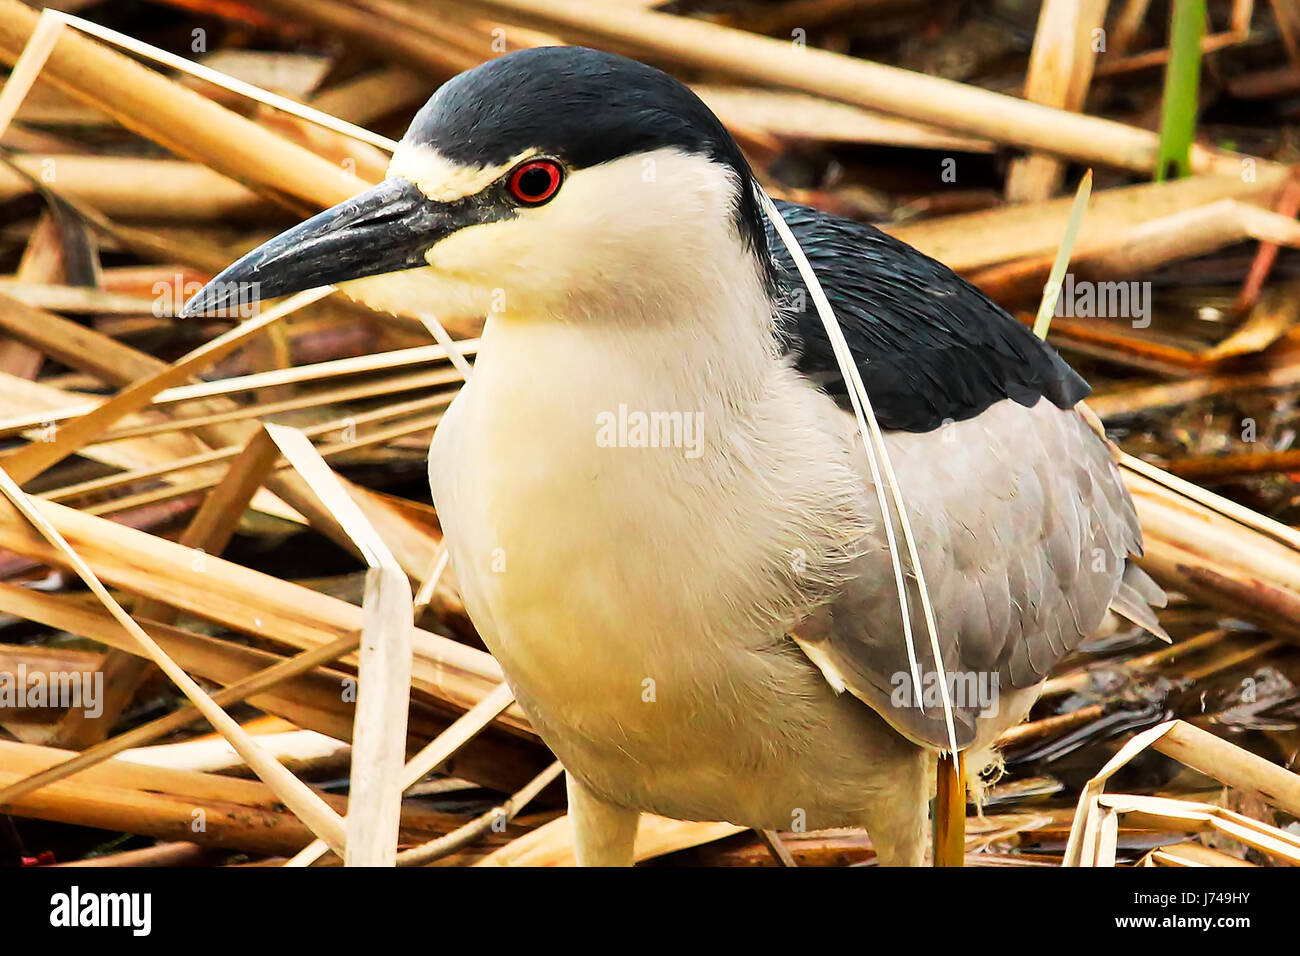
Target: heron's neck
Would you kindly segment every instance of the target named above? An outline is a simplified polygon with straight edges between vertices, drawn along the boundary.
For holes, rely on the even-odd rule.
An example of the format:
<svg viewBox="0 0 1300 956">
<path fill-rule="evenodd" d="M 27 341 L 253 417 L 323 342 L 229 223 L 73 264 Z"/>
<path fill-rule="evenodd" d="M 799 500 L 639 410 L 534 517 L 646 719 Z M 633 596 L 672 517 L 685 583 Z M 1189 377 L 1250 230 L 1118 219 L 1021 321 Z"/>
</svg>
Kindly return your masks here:
<svg viewBox="0 0 1300 956">
<path fill-rule="evenodd" d="M 499 530 L 513 521 L 502 509 L 516 509 L 518 526 L 547 541 L 589 542 L 591 534 L 625 534 L 645 547 L 663 547 L 664 558 L 647 563 L 672 575 L 680 562 L 667 556 L 693 536 L 700 548 L 725 548 L 729 561 L 679 564 L 716 573 L 691 584 L 700 594 L 727 595 L 731 607 L 750 608 L 764 627 L 792 620 L 834 580 L 863 528 L 861 481 L 848 465 L 838 409 L 783 361 L 774 342 L 770 305 L 757 269 L 739 246 L 734 260 L 708 263 L 685 272 L 701 277 L 690 285 L 652 289 L 640 281 L 635 294 L 615 288 L 600 301 L 587 297 L 580 311 L 541 316 L 503 312 L 488 319 L 470 384 L 457 402 L 457 438 L 444 437 L 447 459 L 474 473 L 475 494 L 499 504 L 493 516 Z M 745 530 L 721 544 L 699 528 Z M 806 556 L 794 575 L 791 554 Z"/>
<path fill-rule="evenodd" d="M 516 352 L 534 364 L 547 354 L 570 374 L 633 400 L 670 405 L 674 402 L 741 410 L 763 396 L 774 369 L 781 361 L 775 335 L 772 305 L 754 255 L 732 236 L 713 244 L 705 256 L 667 253 L 648 260 L 644 267 L 603 281 L 598 288 L 565 296 L 534 314 L 501 313 L 488 317 L 480 355 L 491 362 L 492 351 Z"/>
</svg>

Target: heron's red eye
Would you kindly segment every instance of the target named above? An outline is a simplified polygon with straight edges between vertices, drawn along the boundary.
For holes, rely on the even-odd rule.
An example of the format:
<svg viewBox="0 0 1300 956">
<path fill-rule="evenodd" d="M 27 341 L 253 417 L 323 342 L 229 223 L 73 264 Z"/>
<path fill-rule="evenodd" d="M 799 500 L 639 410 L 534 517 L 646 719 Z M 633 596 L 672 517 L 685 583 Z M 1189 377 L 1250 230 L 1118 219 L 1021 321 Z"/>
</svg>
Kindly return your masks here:
<svg viewBox="0 0 1300 956">
<path fill-rule="evenodd" d="M 517 168 L 510 174 L 507 185 L 510 193 L 515 200 L 524 206 L 538 206 L 550 200 L 557 192 L 562 182 L 563 170 L 558 162 L 543 159 L 526 162 Z"/>
</svg>

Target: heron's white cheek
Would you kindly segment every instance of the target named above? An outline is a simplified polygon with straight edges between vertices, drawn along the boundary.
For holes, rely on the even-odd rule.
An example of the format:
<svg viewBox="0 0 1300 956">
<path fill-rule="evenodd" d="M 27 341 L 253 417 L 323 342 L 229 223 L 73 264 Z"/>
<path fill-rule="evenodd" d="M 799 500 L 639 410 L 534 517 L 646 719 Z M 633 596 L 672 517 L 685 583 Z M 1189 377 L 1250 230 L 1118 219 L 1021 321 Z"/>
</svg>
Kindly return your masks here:
<svg viewBox="0 0 1300 956">
<path fill-rule="evenodd" d="M 464 227 L 443 238 L 426 252 L 426 259 L 433 270 L 440 274 L 468 283 L 490 287 L 500 286 L 523 261 L 539 254 L 532 248 L 540 237 L 521 230 L 518 218 Z"/>
<path fill-rule="evenodd" d="M 373 309 L 411 317 L 423 312 L 431 313 L 443 320 L 468 320 L 480 318 L 491 308 L 488 296 L 479 286 L 425 267 L 372 276 L 340 283 L 338 288 L 350 297 Z"/>
<path fill-rule="evenodd" d="M 735 186 L 728 169 L 705 158 L 665 149 L 623 158 L 569 174 L 557 198 L 544 206 L 520 210 L 509 218 L 459 230 L 430 248 L 427 259 L 437 272 L 486 288 L 495 312 L 545 313 L 577 302 L 595 306 L 612 296 L 662 297 L 666 286 L 678 286 L 703 268 L 709 270 L 720 258 L 740 255 L 733 224 Z"/>
<path fill-rule="evenodd" d="M 624 271 L 615 257 L 620 241 L 616 235 L 591 229 L 589 220 L 584 224 L 580 208 L 561 211 L 558 203 L 545 209 L 525 210 L 515 218 L 465 228 L 443 239 L 426 254 L 433 271 L 475 286 L 486 296 L 489 313 L 536 314 L 555 310 L 557 304 L 572 296 L 582 296 L 593 282 L 604 282 Z"/>
</svg>

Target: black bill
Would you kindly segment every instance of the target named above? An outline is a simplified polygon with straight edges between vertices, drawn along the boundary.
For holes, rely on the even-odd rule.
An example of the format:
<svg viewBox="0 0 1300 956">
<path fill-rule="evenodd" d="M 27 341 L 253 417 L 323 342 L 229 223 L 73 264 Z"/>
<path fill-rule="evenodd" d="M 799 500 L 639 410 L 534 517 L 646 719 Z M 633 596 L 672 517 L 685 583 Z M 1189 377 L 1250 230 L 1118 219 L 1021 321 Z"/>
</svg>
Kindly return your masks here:
<svg viewBox="0 0 1300 956">
<path fill-rule="evenodd" d="M 369 190 L 343 202 L 278 235 L 229 266 L 186 303 L 178 315 L 182 318 L 200 314 L 225 313 L 241 304 L 283 296 L 318 287 L 427 265 L 423 253 L 440 239 L 465 226 L 493 220 L 499 207 L 482 193 L 446 204 L 428 199 L 408 179 L 390 178 Z"/>
</svg>

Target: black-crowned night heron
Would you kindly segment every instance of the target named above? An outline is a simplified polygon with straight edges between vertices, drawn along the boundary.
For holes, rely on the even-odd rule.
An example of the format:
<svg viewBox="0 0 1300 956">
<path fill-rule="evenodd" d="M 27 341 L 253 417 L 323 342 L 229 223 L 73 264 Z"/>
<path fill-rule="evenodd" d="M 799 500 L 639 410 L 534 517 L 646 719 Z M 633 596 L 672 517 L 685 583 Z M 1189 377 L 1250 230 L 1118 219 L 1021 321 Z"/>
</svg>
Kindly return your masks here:
<svg viewBox="0 0 1300 956">
<path fill-rule="evenodd" d="M 753 174 L 726 129 L 689 89 L 663 72 L 609 53 L 565 46 L 511 53 L 448 81 L 416 116 L 382 184 L 280 235 L 231 266 L 187 306 L 188 315 L 214 307 L 245 282 L 269 298 L 331 283 L 372 307 L 408 314 L 487 317 L 474 373 L 436 429 L 429 480 L 467 609 L 534 726 L 565 766 L 580 863 L 629 864 L 639 812 L 765 828 L 865 826 L 884 864 L 919 864 L 924 858 L 930 759 L 952 739 L 932 681 L 947 689 L 957 746 L 979 752 L 1026 714 L 1053 662 L 1101 627 L 1109 608 L 1152 629 L 1160 591 L 1128 558 L 1140 552 L 1140 528 L 1107 444 L 1073 407 L 1089 389 L 1052 349 L 948 268 L 871 227 L 789 203 L 779 205 L 836 312 L 879 420 L 917 543 L 943 655 L 937 668 L 914 592 L 908 603 L 917 660 L 913 669 L 879 497 L 825 330 L 786 247 L 770 231 Z"/>
</svg>

